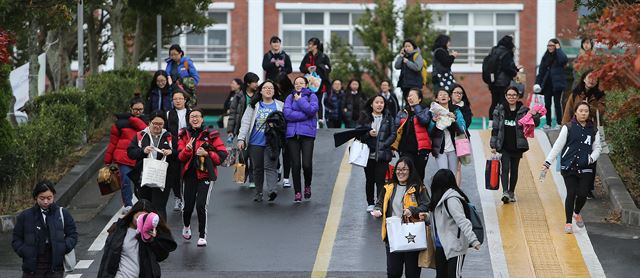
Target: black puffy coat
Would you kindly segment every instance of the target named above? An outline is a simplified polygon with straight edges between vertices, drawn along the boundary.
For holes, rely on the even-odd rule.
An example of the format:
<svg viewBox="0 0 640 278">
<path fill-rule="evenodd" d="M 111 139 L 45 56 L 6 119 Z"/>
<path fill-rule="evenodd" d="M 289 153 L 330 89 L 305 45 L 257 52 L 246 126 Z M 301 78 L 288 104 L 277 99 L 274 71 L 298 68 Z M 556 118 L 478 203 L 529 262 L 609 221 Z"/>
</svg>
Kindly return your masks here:
<svg viewBox="0 0 640 278">
<path fill-rule="evenodd" d="M 500 67 L 495 81 L 491 86 L 500 87 L 508 87 L 513 79 L 518 73 L 518 69 L 514 61 L 514 52 L 501 45 L 495 48 L 496 53 L 494 54 L 499 56 L 497 57 L 502 57 L 500 60 Z"/>
<path fill-rule="evenodd" d="M 568 58 L 562 49 L 556 49 L 555 53 L 546 52 L 540 61 L 539 72 L 536 78 L 536 84 L 540 85 L 544 92 L 546 86 L 549 80 L 553 91 L 554 92 L 564 91 L 567 87 L 567 77 L 565 73 L 564 68 L 568 62 Z"/>
<path fill-rule="evenodd" d="M 388 113 L 384 113 L 381 124 L 376 137 L 371 137 L 368 132 L 367 132 L 359 138 L 361 142 L 365 142 L 368 146 L 371 154 L 375 152 L 375 157 L 376 161 L 390 161 L 394 158 L 391 150 L 391 146 L 395 140 L 396 136 L 396 131 L 394 128 L 394 117 Z M 357 129 L 365 127 L 371 128 L 373 123 L 373 115 L 362 111 Z"/>
<path fill-rule="evenodd" d="M 41 208 L 37 204 L 32 207 L 23 211 L 17 216 L 16 223 L 13 232 L 12 246 L 15 252 L 23 259 L 22 270 L 27 273 L 34 273 L 36 269 L 39 244 L 46 235 L 42 231 L 41 224 L 43 226 Z M 51 243 L 52 255 L 52 271 L 63 271 L 64 255 L 70 252 L 76 245 L 78 236 L 75 223 L 70 213 L 65 208 L 61 209 L 64 216 L 64 225 L 63 225 L 59 207 L 55 203 L 50 205 L 46 223 L 49 233 L 49 239 Z"/>
<path fill-rule="evenodd" d="M 139 243 L 139 256 L 140 272 L 138 277 L 143 278 L 152 278 L 161 277 L 161 271 L 159 263 L 167 258 L 170 252 L 174 251 L 177 246 L 170 233 L 164 232 L 160 229 L 157 229 L 157 236 L 152 240 L 148 242 L 143 242 L 139 235 L 136 236 Z M 125 220 L 119 219 L 109 230 L 109 235 L 106 241 L 102 258 L 97 277 L 102 278 L 111 278 L 115 276 L 119 268 L 124 241 L 129 225 Z"/>
</svg>

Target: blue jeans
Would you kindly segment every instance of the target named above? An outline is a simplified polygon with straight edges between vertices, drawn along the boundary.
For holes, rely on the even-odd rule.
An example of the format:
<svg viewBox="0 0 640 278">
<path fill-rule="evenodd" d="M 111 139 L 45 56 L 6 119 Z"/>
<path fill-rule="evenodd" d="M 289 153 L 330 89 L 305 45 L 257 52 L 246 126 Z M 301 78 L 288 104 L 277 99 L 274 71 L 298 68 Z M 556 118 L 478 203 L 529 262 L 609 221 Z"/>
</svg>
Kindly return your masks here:
<svg viewBox="0 0 640 278">
<path fill-rule="evenodd" d="M 119 170 L 121 177 L 121 192 L 124 206 L 126 207 L 128 206 L 132 206 L 132 200 L 133 192 L 132 183 L 128 176 L 129 172 L 131 172 L 133 168 L 133 167 L 126 165 L 118 164 Z"/>
</svg>

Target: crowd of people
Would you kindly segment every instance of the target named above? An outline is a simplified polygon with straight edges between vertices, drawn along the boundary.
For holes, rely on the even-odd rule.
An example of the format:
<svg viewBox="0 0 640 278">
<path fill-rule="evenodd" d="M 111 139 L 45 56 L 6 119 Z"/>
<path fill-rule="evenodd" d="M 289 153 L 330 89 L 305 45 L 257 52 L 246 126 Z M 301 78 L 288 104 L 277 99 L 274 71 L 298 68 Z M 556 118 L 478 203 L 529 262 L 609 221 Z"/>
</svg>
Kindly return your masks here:
<svg viewBox="0 0 640 278">
<path fill-rule="evenodd" d="M 111 227 L 98 277 L 160 277 L 159 262 L 165 259 L 177 246 L 166 224 L 168 199 L 173 190 L 174 211 L 182 213 L 182 238 L 192 240 L 191 217 L 196 210 L 198 225 L 197 247 L 207 246 L 207 213 L 213 185 L 218 178 L 217 167 L 227 159 L 230 150 L 237 150 L 238 163 L 246 165 L 246 184 L 254 190 L 253 202 L 276 201 L 281 180 L 283 188 L 294 187 L 294 204 L 311 199 L 312 193 L 314 146 L 318 128 L 322 126 L 360 131 L 353 137 L 368 146 L 369 152 L 366 164 L 364 194 L 367 212 L 376 217 L 398 216 L 424 221 L 428 224 L 435 243 L 435 258 L 438 277 L 459 277 L 467 247 L 479 249 L 481 243 L 471 230 L 471 224 L 462 207 L 469 200 L 463 191 L 461 165 L 469 163 L 463 139 L 468 139 L 473 113 L 467 92 L 455 79 L 452 65 L 459 54 L 451 49 L 451 38 L 440 34 L 432 47 L 433 69 L 431 77 L 434 100 L 428 104 L 424 99 L 423 86 L 427 85 L 426 64 L 420 47 L 411 39 L 405 40 L 394 64 L 400 75 L 397 86 L 402 92 L 401 101 L 396 97 L 390 80 L 380 81 L 378 93 L 369 97 L 363 94 L 361 80 L 330 79 L 331 62 L 318 38 L 308 39 L 307 52 L 298 68 L 302 74 L 291 78 L 292 68 L 290 57 L 282 48 L 282 40 L 276 36 L 269 39 L 271 48 L 264 56 L 262 64 L 266 77 L 261 83 L 259 75 L 251 72 L 231 81 L 229 94 L 224 105 L 226 140 L 217 130 L 204 125 L 204 111 L 195 105 L 195 86 L 200 80 L 195 64 L 178 45 L 171 46 L 166 69 L 155 72 L 147 94 L 130 100 L 128 113 L 116 115 L 104 161 L 105 165 L 115 164 L 119 170 L 124 217 Z M 491 53 L 499 57 L 499 69 L 489 87 L 491 94 L 491 153 L 501 156 L 501 180 L 505 205 L 515 201 L 519 162 L 529 148 L 527 138 L 531 136 L 522 122 L 524 118 L 532 121 L 534 127 L 539 125 L 541 116 L 546 116 L 546 127 L 551 128 L 551 105 L 553 101 L 558 125 L 563 124 L 560 135 L 542 168 L 544 174 L 559 153 L 567 191 L 565 232 L 572 233 L 572 217 L 579 228 L 585 225 L 579 213 L 593 187 L 596 162 L 600 152 L 600 135 L 597 128 L 604 114 L 604 94 L 588 70 L 583 72 L 563 106 L 561 98 L 568 85 L 563 69 L 568 60 L 556 39 L 550 39 L 533 90 L 544 95 L 546 115 L 522 102 L 524 88 L 514 80 L 523 66 L 515 64 L 513 36 L 502 37 Z M 36 205 L 20 214 L 14 233 L 13 248 L 24 260 L 23 270 L 27 276 L 45 272 L 59 275 L 62 270 L 62 257 L 74 248 L 77 236 L 72 216 L 53 202 L 54 188 L 50 182 L 36 184 L 33 194 Z M 418 252 L 390 252 L 384 220 L 381 239 L 386 242 L 387 271 L 390 277 L 419 277 Z M 168 162 L 165 189 L 141 185 L 145 157 Z M 438 171 L 432 175 L 425 172 L 429 157 L 435 159 Z M 584 39 L 583 51 L 591 51 L 592 42 Z M 150 230 L 145 219 L 160 218 Z M 45 229 L 33 236 L 33 225 Z M 49 220 L 64 216 L 64 224 Z M 424 182 L 428 176 L 433 178 L 428 189 Z M 133 205 L 133 194 L 140 200 Z M 393 158 L 399 159 L 390 167 Z"/>
</svg>

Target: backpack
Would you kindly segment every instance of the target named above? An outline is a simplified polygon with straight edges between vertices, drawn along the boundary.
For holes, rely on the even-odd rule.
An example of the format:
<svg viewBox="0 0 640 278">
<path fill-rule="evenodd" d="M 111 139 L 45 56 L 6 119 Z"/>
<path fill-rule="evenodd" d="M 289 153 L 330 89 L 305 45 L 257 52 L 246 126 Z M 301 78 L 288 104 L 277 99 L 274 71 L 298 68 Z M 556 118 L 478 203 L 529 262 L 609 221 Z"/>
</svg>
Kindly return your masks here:
<svg viewBox="0 0 640 278">
<path fill-rule="evenodd" d="M 498 56 L 496 52 L 497 47 L 493 47 L 489 55 L 483 59 L 482 68 L 482 78 L 485 83 L 489 85 L 493 84 L 497 78 L 497 76 L 501 69 L 501 63 L 502 59 L 507 53 L 506 51 Z"/>
<path fill-rule="evenodd" d="M 421 75 L 423 80 L 423 84 L 427 85 L 427 74 L 428 76 L 427 67 L 427 62 L 423 57 L 423 64 L 421 70 Z M 418 56 L 419 52 L 415 52 L 412 58 L 415 61 L 417 58 L 417 54 Z"/>
<path fill-rule="evenodd" d="M 478 213 L 474 205 L 465 201 L 463 198 L 457 197 L 461 201 L 465 214 L 466 218 L 469 219 L 472 225 L 472 229 L 478 240 L 482 244 L 484 241 L 484 229 L 481 218 Z M 444 204 L 448 214 L 451 216 L 447 204 L 446 199 Z M 460 233 L 460 228 L 458 228 L 458 236 Z"/>
</svg>

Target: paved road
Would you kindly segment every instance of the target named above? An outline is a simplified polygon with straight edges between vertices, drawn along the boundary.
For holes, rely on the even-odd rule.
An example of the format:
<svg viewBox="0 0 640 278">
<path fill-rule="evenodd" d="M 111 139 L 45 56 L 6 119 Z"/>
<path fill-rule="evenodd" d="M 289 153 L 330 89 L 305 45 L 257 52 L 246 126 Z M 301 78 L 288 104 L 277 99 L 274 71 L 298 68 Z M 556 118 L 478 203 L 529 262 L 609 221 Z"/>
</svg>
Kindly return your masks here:
<svg viewBox="0 0 640 278">
<path fill-rule="evenodd" d="M 293 203 L 293 189 L 281 189 L 277 200 L 273 204 L 252 202 L 253 192 L 245 187 L 231 182 L 231 169 L 220 168 L 220 179 L 216 184 L 212 194 L 209 210 L 209 246 L 201 248 L 195 246 L 195 241 L 185 241 L 180 236 L 181 222 L 179 213 L 171 212 L 168 220 L 179 248 L 161 265 L 164 277 L 279 277 L 310 277 L 318 260 L 320 246 L 332 248 L 327 270 L 326 277 L 385 277 L 385 255 L 383 243 L 379 239 L 381 222 L 365 213 L 364 176 L 362 169 L 340 166 L 346 148 L 334 148 L 330 130 L 321 130 L 315 147 L 313 193 L 312 199 L 297 205 Z M 608 277 L 630 277 L 626 274 L 639 271 L 640 241 L 632 239 L 634 235 L 640 235 L 639 229 L 601 222 L 607 213 L 606 202 L 590 201 L 586 210 L 585 217 L 593 247 Z M 95 277 L 102 255 L 102 251 L 87 251 L 99 234 L 120 208 L 120 199 L 114 196 L 100 197 L 93 179 L 74 199 L 70 208 L 78 220 L 80 239 L 77 249 L 78 257 L 87 266 L 75 271 L 73 277 Z M 492 255 L 486 245 L 479 251 L 471 251 L 465 262 L 463 273 L 465 277 L 490 277 L 499 275 L 492 268 Z M 20 277 L 19 266 L 21 261 L 10 250 L 10 234 L 0 234 L 0 277 Z M 463 167 L 463 189 L 475 204 L 482 203 L 477 184 L 476 170 L 471 165 Z M 331 205 L 341 208 L 335 239 L 322 242 L 331 225 L 326 225 Z M 333 194 L 340 191 L 339 173 L 348 174 L 343 200 Z M 424 269 L 422 277 L 435 277 L 434 270 Z M 435 173 L 434 161 L 429 161 L 427 173 Z M 519 277 L 517 273 L 511 273 L 511 277 Z"/>
</svg>

